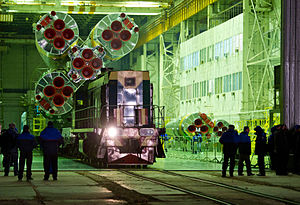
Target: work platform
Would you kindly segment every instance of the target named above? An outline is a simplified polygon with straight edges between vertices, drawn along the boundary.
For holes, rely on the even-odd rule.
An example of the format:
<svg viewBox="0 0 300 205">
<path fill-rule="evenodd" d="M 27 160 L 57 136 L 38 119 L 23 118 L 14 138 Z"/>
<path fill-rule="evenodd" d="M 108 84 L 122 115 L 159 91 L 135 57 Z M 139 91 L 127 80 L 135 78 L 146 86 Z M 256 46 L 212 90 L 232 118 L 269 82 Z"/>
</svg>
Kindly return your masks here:
<svg viewBox="0 0 300 205">
<path fill-rule="evenodd" d="M 234 177 L 221 178 L 221 164 L 217 163 L 205 162 L 197 160 L 195 154 L 187 153 L 181 153 L 186 157 L 191 159 L 184 159 L 177 153 L 168 152 L 169 157 L 164 159 L 157 159 L 156 163 L 143 169 L 96 169 L 77 160 L 59 157 L 59 166 L 58 181 L 52 181 L 51 176 L 49 181 L 43 181 L 42 160 L 42 156 L 38 153 L 34 153 L 33 172 L 33 180 L 27 183 L 26 179 L 19 183 L 11 170 L 10 176 L 4 177 L 3 168 L 1 164 L 0 181 L 0 204 L 10 205 L 21 204 L 35 205 L 42 204 L 50 205 L 55 204 L 172 204 L 227 204 L 249 204 L 253 203 L 262 204 L 300 204 L 300 176 L 290 174 L 287 176 L 276 176 L 275 173 L 267 170 L 267 176 L 263 177 L 255 176 L 237 176 L 236 171 Z M 250 193 L 241 192 L 235 189 L 249 190 Z M 227 185 L 235 187 L 233 189 L 228 189 Z M 258 171 L 254 169 L 253 171 L 256 175 Z M 199 154 L 200 159 L 204 154 Z M 208 195 L 212 200 L 205 196 Z M 215 198 L 220 201 L 214 201 Z M 226 191 L 222 190 L 226 187 Z"/>
</svg>

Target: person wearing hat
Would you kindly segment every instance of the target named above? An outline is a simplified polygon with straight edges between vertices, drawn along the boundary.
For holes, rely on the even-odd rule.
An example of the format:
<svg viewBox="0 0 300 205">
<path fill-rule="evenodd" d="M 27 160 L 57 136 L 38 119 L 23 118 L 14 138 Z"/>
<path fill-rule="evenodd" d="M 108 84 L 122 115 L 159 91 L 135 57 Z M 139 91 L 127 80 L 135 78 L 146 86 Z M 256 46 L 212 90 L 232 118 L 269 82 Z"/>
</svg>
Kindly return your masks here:
<svg viewBox="0 0 300 205">
<path fill-rule="evenodd" d="M 258 157 L 258 160 L 259 172 L 258 176 L 265 176 L 265 168 L 264 157 L 267 151 L 266 141 L 267 142 L 266 134 L 263 129 L 259 126 L 256 126 L 254 130 L 256 131 L 255 134 L 257 136 L 256 138 L 255 153 Z"/>
<path fill-rule="evenodd" d="M 226 177 L 226 172 L 228 165 L 229 159 L 230 161 L 230 167 L 229 169 L 230 177 L 233 177 L 234 168 L 235 164 L 235 157 L 239 140 L 239 138 L 238 134 L 236 130 L 234 130 L 234 125 L 229 125 L 229 129 L 224 133 L 222 135 L 220 139 L 219 140 L 220 143 L 223 144 L 223 149 L 224 159 L 222 167 L 222 177 Z"/>
</svg>

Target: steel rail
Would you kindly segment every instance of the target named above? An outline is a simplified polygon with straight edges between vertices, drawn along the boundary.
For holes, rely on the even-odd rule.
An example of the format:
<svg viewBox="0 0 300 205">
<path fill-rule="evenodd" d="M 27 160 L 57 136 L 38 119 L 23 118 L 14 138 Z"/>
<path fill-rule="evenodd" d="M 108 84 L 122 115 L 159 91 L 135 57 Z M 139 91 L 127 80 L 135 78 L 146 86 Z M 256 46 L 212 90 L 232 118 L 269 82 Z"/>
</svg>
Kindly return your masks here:
<svg viewBox="0 0 300 205">
<path fill-rule="evenodd" d="M 202 198 L 204 198 L 215 202 L 221 204 L 227 205 L 231 205 L 234 203 L 232 203 L 215 198 L 212 197 L 207 195 L 194 192 L 190 190 L 179 187 L 174 185 L 157 180 L 152 179 L 147 177 L 136 174 L 129 171 L 121 170 L 118 171 L 120 172 L 133 177 L 142 179 L 157 184 L 173 189 L 179 191 L 195 196 Z M 155 170 L 153 171 L 158 171 L 156 170 Z"/>
<path fill-rule="evenodd" d="M 297 202 L 270 195 L 257 192 L 229 185 L 217 182 L 204 179 L 202 179 L 195 177 L 188 176 L 172 172 L 163 170 L 154 170 L 156 171 L 171 175 L 176 176 L 178 176 L 190 179 L 194 181 L 196 181 L 205 183 L 221 187 L 237 191 L 265 198 L 282 202 L 287 204 L 298 205 L 300 204 L 299 202 Z"/>
</svg>

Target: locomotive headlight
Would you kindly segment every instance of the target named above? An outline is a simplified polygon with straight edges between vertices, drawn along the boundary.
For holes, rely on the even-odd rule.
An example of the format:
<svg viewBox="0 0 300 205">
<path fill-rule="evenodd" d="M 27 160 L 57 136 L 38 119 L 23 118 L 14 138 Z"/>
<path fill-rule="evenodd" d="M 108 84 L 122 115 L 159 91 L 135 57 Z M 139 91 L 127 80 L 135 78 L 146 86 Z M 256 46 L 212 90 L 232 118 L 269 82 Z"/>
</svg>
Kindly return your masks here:
<svg viewBox="0 0 300 205">
<path fill-rule="evenodd" d="M 140 131 L 140 136 L 153 136 L 154 132 L 154 129 L 152 128 L 141 128 Z"/>
<path fill-rule="evenodd" d="M 118 132 L 117 128 L 113 127 L 109 127 L 111 128 L 108 128 L 108 136 L 112 138 L 116 137 L 116 136 Z"/>
</svg>

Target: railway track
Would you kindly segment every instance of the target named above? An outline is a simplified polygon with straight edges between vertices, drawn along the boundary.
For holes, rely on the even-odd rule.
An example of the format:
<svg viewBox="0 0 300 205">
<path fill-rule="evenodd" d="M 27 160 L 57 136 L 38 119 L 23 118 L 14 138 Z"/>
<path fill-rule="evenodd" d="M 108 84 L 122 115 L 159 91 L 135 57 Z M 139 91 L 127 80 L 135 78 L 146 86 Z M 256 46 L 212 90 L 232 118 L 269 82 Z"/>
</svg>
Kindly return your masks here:
<svg viewBox="0 0 300 205">
<path fill-rule="evenodd" d="M 249 194 L 265 198 L 282 202 L 288 204 L 299 205 L 300 203 L 298 202 L 293 201 L 270 195 L 245 189 L 239 187 L 228 185 L 226 184 L 213 181 L 199 178 L 195 177 L 188 176 L 172 172 L 163 170 L 157 170 L 157 171 L 175 176 L 183 177 L 191 180 L 205 183 L 217 186 L 222 187 L 233 190 Z"/>
<path fill-rule="evenodd" d="M 186 193 L 194 196 L 210 200 L 211 201 L 215 202 L 219 204 L 229 205 L 234 204 L 229 202 L 222 200 L 209 196 L 205 194 L 199 193 L 174 185 L 164 182 L 157 180 L 152 179 L 147 177 L 136 174 L 129 171 L 127 171 L 123 170 L 119 172 L 121 172 L 130 176 L 145 180 L 167 187 L 172 189 Z"/>
<path fill-rule="evenodd" d="M 295 205 L 300 203 L 282 198 L 261 193 L 222 183 L 208 180 L 195 177 L 192 177 L 168 171 L 155 170 L 147 171 L 138 171 L 118 170 L 121 172 L 130 176 L 145 180 L 160 185 L 192 195 L 197 197 L 204 198 L 219 204 L 251 204 L 253 200 L 257 200 L 259 202 L 265 202 L 265 204 L 288 204 Z M 239 196 L 245 200 L 244 202 L 240 202 L 239 199 L 230 199 L 226 198 L 226 195 L 206 194 L 204 189 L 201 189 L 201 187 L 206 187 L 207 189 L 211 189 L 211 187 L 217 187 L 219 193 L 228 193 Z M 199 190 L 194 190 L 190 188 L 186 188 L 179 183 L 177 183 L 183 179 L 186 179 L 186 185 L 194 184 L 198 184 Z M 161 177 L 154 178 L 151 176 L 157 176 L 157 174 L 154 175 L 150 172 L 158 172 L 162 174 Z M 166 183 L 167 176 L 172 176 L 178 178 L 177 182 L 174 178 L 167 182 Z M 149 176 L 144 173 L 149 173 Z M 141 174 L 137 173 L 140 172 Z"/>
</svg>

